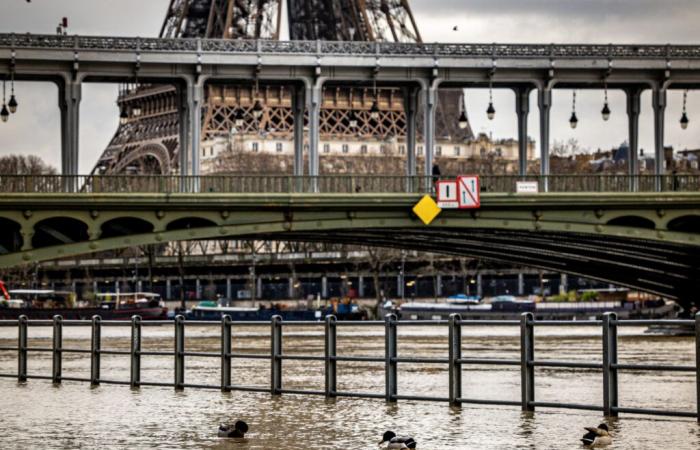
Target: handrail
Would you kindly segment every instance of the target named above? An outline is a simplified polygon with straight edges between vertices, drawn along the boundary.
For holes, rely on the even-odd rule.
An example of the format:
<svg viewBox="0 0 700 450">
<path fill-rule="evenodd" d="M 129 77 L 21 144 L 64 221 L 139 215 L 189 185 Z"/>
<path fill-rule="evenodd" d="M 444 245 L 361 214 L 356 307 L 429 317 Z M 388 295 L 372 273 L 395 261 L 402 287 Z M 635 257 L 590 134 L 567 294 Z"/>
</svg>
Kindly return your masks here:
<svg viewBox="0 0 700 450">
<path fill-rule="evenodd" d="M 0 175 L 0 193 L 69 193 L 79 186 L 78 192 L 82 194 L 135 193 L 187 193 L 210 194 L 233 193 L 240 194 L 257 193 L 286 194 L 311 192 L 349 194 L 395 193 L 433 193 L 436 177 L 428 176 L 338 174 L 314 176 L 296 176 L 280 174 L 223 174 L 219 175 L 190 176 L 170 175 Z M 485 193 L 517 193 L 517 181 L 537 182 L 540 192 L 560 193 L 595 192 L 655 192 L 659 187 L 665 192 L 700 192 L 700 174 L 635 175 L 609 174 L 564 174 L 560 175 L 480 175 L 480 190 Z"/>
<path fill-rule="evenodd" d="M 3 320 L 1 326 L 18 326 L 18 347 L 0 346 L 0 351 L 18 351 L 18 369 L 16 374 L 0 373 L 0 378 L 15 378 L 22 383 L 30 379 L 85 382 L 96 386 L 102 383 L 132 386 L 169 386 L 179 390 L 189 388 L 269 392 L 273 395 L 289 394 L 382 399 L 392 403 L 401 400 L 446 402 L 459 407 L 462 403 L 513 406 L 520 406 L 523 411 L 533 411 L 537 408 L 552 408 L 601 411 L 607 416 L 616 416 L 621 413 L 700 418 L 700 394 L 695 412 L 664 409 L 628 408 L 621 406 L 618 395 L 618 371 L 666 371 L 695 373 L 697 388 L 700 393 L 700 313 L 692 320 L 654 320 L 646 323 L 695 326 L 696 366 L 656 364 L 619 364 L 617 334 L 619 326 L 641 323 L 637 321 L 618 320 L 615 313 L 604 313 L 602 321 L 582 321 L 588 326 L 602 326 L 602 362 L 535 359 L 534 329 L 538 326 L 566 326 L 581 323 L 562 321 L 535 321 L 533 313 L 522 313 L 520 320 L 498 321 L 501 326 L 518 326 L 520 330 L 520 359 L 472 358 L 462 357 L 462 327 L 485 323 L 477 320 L 462 320 L 460 314 L 452 314 L 448 320 L 423 320 L 419 325 L 447 327 L 449 332 L 449 356 L 445 358 L 399 356 L 397 327 L 411 326 L 412 321 L 398 321 L 394 314 L 387 315 L 384 321 L 363 322 L 368 326 L 385 328 L 385 356 L 344 356 L 337 353 L 337 336 L 339 323 L 334 316 L 327 316 L 324 322 L 309 322 L 302 325 L 324 328 L 325 355 L 289 354 L 283 352 L 283 328 L 296 325 L 300 322 L 284 322 L 280 316 L 273 316 L 270 322 L 232 321 L 227 314 L 220 322 L 186 321 L 183 315 L 162 323 L 175 327 L 173 351 L 141 351 L 143 320 L 135 315 L 130 322 L 109 321 L 112 326 L 131 326 L 131 345 L 128 351 L 102 349 L 101 328 L 103 324 L 98 315 L 87 321 L 69 321 L 91 327 L 90 349 L 64 348 L 62 344 L 64 321 L 60 315 L 49 321 L 53 328 L 53 347 L 29 347 L 28 332 L 30 326 L 43 326 L 47 321 L 29 320 L 25 315 L 16 320 Z M 536 367 L 552 369 L 572 369 L 601 371 L 603 384 L 602 405 L 536 401 L 535 392 Z M 470 365 L 521 367 L 521 401 L 499 399 L 470 399 L 462 397 L 462 371 Z M 401 363 L 449 365 L 448 396 L 430 396 L 398 393 L 398 374 Z M 362 362 L 384 364 L 386 375 L 385 393 L 339 391 L 337 387 L 337 365 L 342 362 Z M 283 386 L 284 361 L 325 361 L 325 386 L 324 390 L 288 389 Z M 270 354 L 237 353 L 231 348 L 232 326 L 271 325 Z M 269 360 L 271 365 L 270 387 L 234 385 L 231 378 L 233 359 L 248 359 Z M 192 352 L 186 350 L 185 327 L 204 325 L 221 326 L 221 348 L 219 352 Z M 221 360 L 221 381 L 218 385 L 187 383 L 185 379 L 185 362 L 186 358 L 216 358 Z M 141 359 L 145 356 L 164 356 L 175 358 L 173 383 L 142 381 L 141 376 Z M 110 380 L 101 376 L 101 355 L 130 356 L 130 380 Z M 63 353 L 89 354 L 91 361 L 90 377 L 65 377 L 62 372 Z M 53 355 L 51 376 L 28 373 L 27 364 L 29 354 L 50 351 Z"/>
<path fill-rule="evenodd" d="M 656 60 L 700 59 L 700 46 L 692 45 L 558 44 L 468 43 L 395 43 L 389 42 L 297 41 L 228 39 L 152 38 L 113 36 L 92 36 L 1 33 L 0 38 L 0 48 L 17 49 L 46 49 L 60 51 L 65 50 L 73 52 L 83 51 L 138 52 L 143 54 L 163 52 L 209 54 L 229 53 L 295 55 L 364 55 L 446 57 L 460 57 L 496 59 L 500 58 L 519 59 L 525 58 L 554 59 L 633 59 Z"/>
</svg>

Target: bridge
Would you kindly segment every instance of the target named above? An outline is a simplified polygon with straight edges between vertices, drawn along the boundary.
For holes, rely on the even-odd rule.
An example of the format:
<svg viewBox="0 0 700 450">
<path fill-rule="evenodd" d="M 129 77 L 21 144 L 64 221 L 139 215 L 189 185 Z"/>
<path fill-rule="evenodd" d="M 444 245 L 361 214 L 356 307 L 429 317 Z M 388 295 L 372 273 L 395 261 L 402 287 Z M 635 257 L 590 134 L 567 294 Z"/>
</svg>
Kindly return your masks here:
<svg viewBox="0 0 700 450">
<path fill-rule="evenodd" d="M 656 191 L 662 190 L 666 98 L 669 89 L 692 89 L 700 86 L 700 46 L 658 45 L 439 44 L 372 42 L 292 41 L 229 39 L 179 39 L 0 34 L 0 74 L 7 78 L 51 82 L 59 85 L 59 102 L 62 118 L 62 174 L 78 175 L 79 111 L 83 84 L 87 82 L 155 83 L 175 85 L 179 91 L 180 140 L 188 148 L 180 153 L 180 176 L 199 175 L 201 111 L 205 85 L 258 83 L 292 86 L 297 96 L 294 118 L 295 152 L 294 176 L 319 176 L 319 118 L 323 90 L 339 86 L 385 86 L 402 89 L 406 97 L 407 139 L 406 176 L 417 175 L 416 146 L 418 103 L 423 102 L 424 175 L 430 175 L 433 160 L 436 100 L 439 88 L 489 87 L 515 90 L 520 152 L 520 175 L 526 175 L 527 125 L 530 92 L 537 90 L 540 125 L 540 176 L 549 176 L 550 115 L 553 89 L 617 89 L 626 92 L 630 150 L 628 174 L 638 175 L 639 120 L 641 92 L 652 91 L 654 118 Z M 307 112 L 309 117 L 308 172 L 304 171 L 303 116 Z M 312 191 L 317 189 L 312 177 Z M 549 188 L 545 177 L 544 190 Z"/>
<path fill-rule="evenodd" d="M 65 182 L 62 176 L 3 177 L 0 189 L 7 192 L 0 197 L 0 227 L 7 232 L 0 237 L 0 268 L 114 249 L 174 241 L 224 238 L 324 242 L 382 246 L 482 258 L 586 277 L 665 296 L 687 304 L 695 300 L 700 267 L 700 194 L 698 177 L 681 177 L 673 182 L 677 192 L 653 193 L 657 179 L 637 177 L 635 184 L 651 192 L 620 192 L 619 186 L 630 186 L 628 177 L 552 177 L 546 182 L 563 191 L 528 195 L 512 194 L 512 187 L 517 177 L 484 177 L 481 209 L 470 212 L 446 210 L 428 227 L 412 214 L 412 207 L 431 186 L 430 180 L 425 177 L 330 176 L 326 177 L 264 177 L 258 176 L 206 176 L 189 178 L 202 192 L 179 192 L 180 177 L 144 176 L 103 176 L 89 181 L 79 180 L 85 189 L 78 193 L 61 193 Z M 323 193 L 303 192 L 314 183 Z M 413 191 L 406 192 L 406 185 L 414 186 Z"/>
</svg>

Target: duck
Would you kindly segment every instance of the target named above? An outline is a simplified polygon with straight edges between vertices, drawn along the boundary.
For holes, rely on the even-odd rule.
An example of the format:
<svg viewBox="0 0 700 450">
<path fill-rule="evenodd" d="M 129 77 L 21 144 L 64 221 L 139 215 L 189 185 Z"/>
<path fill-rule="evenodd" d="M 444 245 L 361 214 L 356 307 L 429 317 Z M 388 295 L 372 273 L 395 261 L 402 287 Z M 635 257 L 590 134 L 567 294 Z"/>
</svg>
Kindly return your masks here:
<svg viewBox="0 0 700 450">
<path fill-rule="evenodd" d="M 393 431 L 386 431 L 383 436 L 379 444 L 381 448 L 394 450 L 403 449 L 417 449 L 417 442 L 411 437 L 397 437 Z"/>
<path fill-rule="evenodd" d="M 587 433 L 583 436 L 581 440 L 584 445 L 589 447 L 593 447 L 610 445 L 612 442 L 612 437 L 610 436 L 608 426 L 603 423 L 595 427 L 585 427 Z"/>
<path fill-rule="evenodd" d="M 248 431 L 249 427 L 243 420 L 236 420 L 233 425 L 227 424 L 220 424 L 218 430 L 218 437 L 229 438 L 243 438 Z"/>
</svg>

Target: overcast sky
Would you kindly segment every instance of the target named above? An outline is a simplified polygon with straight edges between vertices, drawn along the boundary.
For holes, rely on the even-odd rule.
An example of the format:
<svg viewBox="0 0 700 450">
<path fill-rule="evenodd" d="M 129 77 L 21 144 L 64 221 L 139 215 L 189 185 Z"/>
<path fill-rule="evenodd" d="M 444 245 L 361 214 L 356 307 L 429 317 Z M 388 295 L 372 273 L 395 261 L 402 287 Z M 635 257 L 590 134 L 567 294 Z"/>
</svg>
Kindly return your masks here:
<svg viewBox="0 0 700 450">
<path fill-rule="evenodd" d="M 424 42 L 473 42 L 652 43 L 700 43 L 700 0 L 410 0 Z M 61 17 L 69 17 L 69 33 L 137 36 L 156 36 L 159 32 L 169 0 L 31 0 L 0 0 L 0 32 L 53 33 Z M 8 124 L 0 124 L 0 155 L 12 153 L 37 154 L 56 167 L 60 167 L 60 136 L 56 89 L 52 85 L 37 83 L 18 83 L 16 89 L 21 108 Z M 582 146 L 590 149 L 609 148 L 626 140 L 627 121 L 623 93 L 610 92 L 612 116 L 608 123 L 599 118 L 603 100 L 603 92 L 589 91 L 578 93 L 579 128 L 573 132 L 568 126 L 571 104 L 571 91 L 555 91 L 552 115 L 552 140 L 578 139 Z M 81 141 L 80 172 L 88 173 L 117 128 L 116 85 L 84 85 L 81 109 Z M 470 89 L 467 93 L 468 112 L 474 131 L 490 133 L 496 138 L 515 137 L 516 133 L 513 94 L 507 91 L 495 91 L 496 119 L 491 122 L 486 119 L 487 91 Z M 679 149 L 700 147 L 700 92 L 689 94 L 689 113 L 691 124 L 687 131 L 681 131 L 678 123 L 681 113 L 681 93 L 674 92 L 669 95 L 667 114 L 667 144 Z M 653 149 L 653 133 L 650 96 L 647 92 L 642 99 L 641 148 Z M 531 97 L 530 135 L 536 138 L 538 131 L 536 101 Z M 459 31 L 451 31 L 456 24 Z"/>
</svg>

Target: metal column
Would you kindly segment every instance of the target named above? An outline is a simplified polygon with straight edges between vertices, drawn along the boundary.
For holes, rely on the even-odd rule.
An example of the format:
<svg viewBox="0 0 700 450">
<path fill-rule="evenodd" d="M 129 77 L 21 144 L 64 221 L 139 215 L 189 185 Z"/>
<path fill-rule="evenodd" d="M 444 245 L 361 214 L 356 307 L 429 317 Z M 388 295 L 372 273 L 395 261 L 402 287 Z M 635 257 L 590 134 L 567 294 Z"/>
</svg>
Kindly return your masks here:
<svg viewBox="0 0 700 450">
<path fill-rule="evenodd" d="M 52 379 L 53 383 L 61 383 L 62 377 L 62 354 L 63 332 L 63 318 L 59 315 L 55 315 L 53 318 L 53 326 L 52 365 Z"/>
<path fill-rule="evenodd" d="M 185 316 L 179 315 L 175 317 L 174 325 L 175 329 L 174 368 L 174 386 L 176 390 L 180 390 L 184 389 L 185 369 Z"/>
<path fill-rule="evenodd" d="M 396 402 L 397 388 L 397 326 L 396 322 L 397 318 L 395 314 L 387 314 L 385 317 L 385 398 L 387 402 Z"/>
<path fill-rule="evenodd" d="M 459 399 L 462 397 L 462 367 L 459 361 L 462 357 L 461 318 L 460 314 L 451 314 L 449 318 L 449 371 L 449 401 L 451 405 L 456 406 L 462 405 Z"/>
<path fill-rule="evenodd" d="M 90 374 L 91 385 L 95 386 L 100 384 L 101 349 L 101 322 L 102 320 L 100 316 L 96 315 L 92 317 L 91 338 L 91 376 Z"/>
<path fill-rule="evenodd" d="M 189 132 L 190 105 L 188 99 L 189 88 L 180 86 L 179 91 L 179 141 L 179 161 L 180 183 L 180 192 L 184 192 L 188 191 L 187 182 L 187 177 L 189 173 L 189 149 L 190 147 Z"/>
<path fill-rule="evenodd" d="M 320 111 L 322 104 L 322 83 L 318 82 L 309 90 L 309 176 L 312 177 L 310 189 L 314 193 L 319 192 L 318 180 L 319 172 L 319 144 L 320 122 Z"/>
<path fill-rule="evenodd" d="M 328 399 L 336 396 L 337 386 L 337 324 L 336 316 L 330 315 L 325 317 L 325 394 Z"/>
<path fill-rule="evenodd" d="M 552 102 L 552 91 L 548 88 L 540 88 L 538 91 L 538 103 L 540 115 L 540 174 L 542 177 L 542 184 L 541 188 L 543 192 L 548 192 L 549 188 L 548 177 L 550 173 L 549 144 L 550 134 L 550 114 Z"/>
<path fill-rule="evenodd" d="M 282 317 L 278 315 L 274 315 L 271 319 L 271 391 L 271 395 L 280 395 L 282 387 L 282 360 L 281 358 L 283 349 L 282 348 Z"/>
<path fill-rule="evenodd" d="M 293 175 L 299 177 L 304 175 L 304 157 L 303 153 L 304 143 L 304 131 L 305 91 L 303 87 L 301 88 L 294 88 L 292 92 L 292 101 L 294 128 L 294 166 Z"/>
<path fill-rule="evenodd" d="M 131 331 L 130 354 L 131 361 L 130 368 L 130 386 L 133 388 L 140 387 L 141 381 L 141 354 L 142 330 L 141 317 L 137 315 L 132 317 L 131 324 Z"/>
<path fill-rule="evenodd" d="M 60 98 L 59 105 L 61 112 L 62 161 L 62 175 L 67 176 L 64 180 L 64 189 L 69 192 L 75 192 L 78 188 L 79 183 L 77 177 L 79 170 L 79 131 L 80 115 L 79 110 L 82 91 L 81 82 L 72 80 L 64 85 L 59 91 Z"/>
<path fill-rule="evenodd" d="M 518 130 L 518 149 L 519 175 L 522 177 L 527 174 L 528 150 L 528 124 L 530 88 L 515 88 L 516 109 Z"/>
<path fill-rule="evenodd" d="M 424 167 L 424 174 L 429 180 L 432 176 L 433 156 L 434 147 L 436 113 L 437 93 L 438 89 L 431 86 L 423 90 L 424 106 L 424 148 L 425 152 Z"/>
<path fill-rule="evenodd" d="M 617 351 L 617 315 L 614 313 L 604 313 L 602 323 L 603 328 L 602 332 L 603 346 L 603 396 L 604 414 L 609 417 L 613 417 L 618 415 L 616 408 L 618 407 L 618 374 L 616 366 L 618 362 Z"/>
<path fill-rule="evenodd" d="M 18 382 L 25 382 L 27 379 L 28 334 L 28 317 L 25 315 L 20 315 L 18 319 Z"/>
<path fill-rule="evenodd" d="M 405 145 L 407 157 L 406 162 L 406 174 L 408 177 L 406 188 L 406 192 L 413 192 L 416 188 L 413 177 L 415 177 L 417 168 L 416 161 L 417 112 L 418 108 L 418 89 L 412 88 L 404 90 L 404 106 L 406 117 L 406 138 Z"/>
<path fill-rule="evenodd" d="M 628 167 L 628 174 L 630 178 L 629 183 L 629 188 L 631 192 L 636 192 L 639 188 L 638 184 L 639 166 L 638 157 L 639 147 L 639 119 L 641 111 L 641 89 L 638 88 L 634 89 L 630 89 L 626 91 L 627 99 L 627 110 L 629 125 L 629 134 L 628 138 L 629 144 Z"/>
<path fill-rule="evenodd" d="M 534 359 L 534 329 L 533 325 L 534 315 L 531 313 L 523 313 L 521 316 L 520 343 L 521 357 L 521 406 L 523 411 L 534 411 L 532 404 L 535 400 L 535 382 L 534 377 L 535 375 L 533 363 Z"/>
<path fill-rule="evenodd" d="M 654 89 L 653 94 L 654 125 L 655 139 L 655 189 L 658 193 L 663 190 L 663 176 L 665 172 L 664 163 L 665 159 L 664 148 L 665 114 L 665 110 L 667 102 L 666 89 Z"/>
<path fill-rule="evenodd" d="M 518 273 L 518 295 L 522 296 L 525 292 L 524 278 L 524 274 L 522 273 Z"/>
<path fill-rule="evenodd" d="M 221 342 L 221 390 L 228 393 L 231 389 L 231 354 L 232 350 L 231 337 L 232 339 L 231 318 L 228 314 L 222 317 Z"/>
<path fill-rule="evenodd" d="M 201 131 L 202 125 L 202 110 L 204 95 L 204 85 L 202 81 L 199 81 L 190 87 L 192 93 L 187 97 L 190 101 L 190 119 L 189 123 L 190 127 L 191 147 L 191 175 L 195 177 L 199 176 L 200 172 Z M 192 185 L 192 192 L 199 192 L 199 181 L 195 178 Z"/>
</svg>

